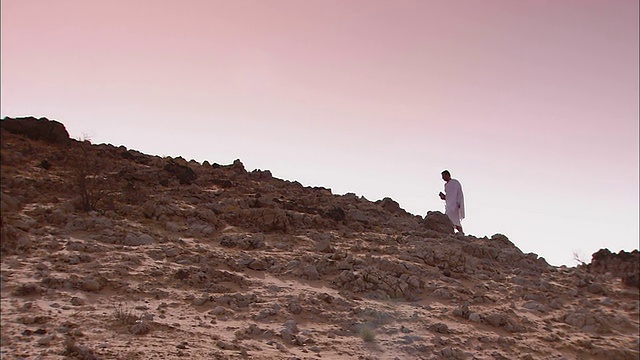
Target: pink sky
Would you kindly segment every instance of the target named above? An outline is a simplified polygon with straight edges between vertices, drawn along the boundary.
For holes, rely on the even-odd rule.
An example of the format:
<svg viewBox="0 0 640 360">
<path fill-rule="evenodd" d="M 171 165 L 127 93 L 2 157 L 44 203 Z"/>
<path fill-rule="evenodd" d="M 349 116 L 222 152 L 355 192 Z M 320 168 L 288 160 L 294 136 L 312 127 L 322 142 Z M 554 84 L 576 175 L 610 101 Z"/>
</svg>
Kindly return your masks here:
<svg viewBox="0 0 640 360">
<path fill-rule="evenodd" d="M 587 260 L 603 246 L 613 251 L 638 249 L 638 171 L 639 77 L 638 0 L 574 1 L 273 1 L 154 1 L 5 0 L 1 1 L 1 115 L 46 117 L 63 122 L 73 137 L 89 136 L 95 142 L 122 145 L 148 153 L 229 164 L 238 157 L 250 168 L 270 169 L 276 176 L 309 185 L 330 187 L 337 194 L 353 192 L 374 201 L 389 195 L 412 213 L 423 215 L 429 210 L 442 210 L 440 171 L 446 168 L 462 182 L 467 202 L 466 231 L 477 236 L 504 233 L 525 252 L 535 252 L 554 264 L 573 264 L 574 251 Z"/>
</svg>

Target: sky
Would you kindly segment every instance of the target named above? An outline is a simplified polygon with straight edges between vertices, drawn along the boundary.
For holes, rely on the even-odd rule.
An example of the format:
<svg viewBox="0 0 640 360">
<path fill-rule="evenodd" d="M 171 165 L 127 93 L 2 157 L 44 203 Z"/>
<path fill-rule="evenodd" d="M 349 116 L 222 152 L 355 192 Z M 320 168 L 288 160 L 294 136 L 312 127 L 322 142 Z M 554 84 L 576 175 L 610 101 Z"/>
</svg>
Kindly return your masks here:
<svg viewBox="0 0 640 360">
<path fill-rule="evenodd" d="M 74 138 L 125 146 L 148 154 L 224 164 L 240 159 L 248 170 L 270 170 L 274 177 L 332 189 L 334 194 L 354 193 L 373 201 L 389 196 L 411 213 L 423 216 L 429 211 L 443 211 L 441 170 L 447 169 L 462 183 L 466 204 L 465 233 L 480 237 L 503 233 L 524 252 L 535 252 L 553 265 L 575 266 L 577 257 L 589 263 L 592 254 L 603 247 L 615 252 L 639 248 L 639 2 L 635 0 L 396 0 L 221 0 L 107 0 L 1 0 L 1 88 L 1 117 L 36 116 L 61 121 Z"/>
</svg>

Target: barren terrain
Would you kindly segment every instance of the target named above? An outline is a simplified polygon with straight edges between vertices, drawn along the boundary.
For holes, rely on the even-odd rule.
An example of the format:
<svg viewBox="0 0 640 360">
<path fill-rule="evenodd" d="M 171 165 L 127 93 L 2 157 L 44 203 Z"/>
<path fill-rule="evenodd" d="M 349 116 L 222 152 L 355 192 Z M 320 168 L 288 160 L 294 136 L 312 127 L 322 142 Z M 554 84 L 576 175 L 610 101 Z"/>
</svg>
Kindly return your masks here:
<svg viewBox="0 0 640 360">
<path fill-rule="evenodd" d="M 407 213 L 391 198 L 373 202 L 353 194 L 333 195 L 330 189 L 305 187 L 298 183 L 274 178 L 269 171 L 246 171 L 239 160 L 228 166 L 147 155 L 130 149 L 69 139 L 62 124 L 37 119 L 4 120 L 1 134 L 2 246 L 1 285 L 1 359 L 526 359 L 637 359 L 639 355 L 638 252 L 614 254 L 604 250 L 590 263 L 574 267 L 552 267 L 535 254 L 521 252 L 507 236 L 498 233 L 483 237 L 455 235 L 445 215 L 435 211 L 423 217 Z"/>
</svg>

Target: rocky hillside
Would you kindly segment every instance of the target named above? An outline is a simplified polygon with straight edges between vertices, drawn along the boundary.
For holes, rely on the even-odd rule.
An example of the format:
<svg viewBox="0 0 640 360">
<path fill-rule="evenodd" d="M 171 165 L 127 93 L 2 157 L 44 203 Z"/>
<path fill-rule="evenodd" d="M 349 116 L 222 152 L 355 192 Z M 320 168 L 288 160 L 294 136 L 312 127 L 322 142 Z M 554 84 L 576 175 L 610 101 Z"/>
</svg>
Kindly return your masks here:
<svg viewBox="0 0 640 360">
<path fill-rule="evenodd" d="M 572 268 L 551 266 L 534 253 L 524 254 L 503 234 L 481 237 L 454 235 L 447 217 L 435 210 L 424 217 L 408 214 L 391 198 L 373 202 L 353 194 L 335 195 L 329 190 L 274 178 L 268 170 L 247 171 L 238 159 L 231 166 L 146 155 L 131 149 L 70 139 L 62 123 L 36 118 L 3 119 L 1 129 L 2 359 L 510 359 L 637 359 L 639 355 L 639 252 L 613 254 L 601 249 L 590 263 Z"/>
</svg>

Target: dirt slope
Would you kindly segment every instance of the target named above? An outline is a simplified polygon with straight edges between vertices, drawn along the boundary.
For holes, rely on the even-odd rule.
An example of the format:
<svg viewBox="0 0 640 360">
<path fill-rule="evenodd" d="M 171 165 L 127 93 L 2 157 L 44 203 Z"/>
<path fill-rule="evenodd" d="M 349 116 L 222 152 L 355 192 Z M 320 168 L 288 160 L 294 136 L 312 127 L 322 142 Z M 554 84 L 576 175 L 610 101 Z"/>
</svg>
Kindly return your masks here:
<svg viewBox="0 0 640 360">
<path fill-rule="evenodd" d="M 638 253 L 600 254 L 594 264 L 571 268 L 550 266 L 535 254 L 524 254 L 503 234 L 481 237 L 452 235 L 442 213 L 434 212 L 425 218 L 406 213 L 391 198 L 375 202 L 350 194 L 339 196 L 324 188 L 311 188 L 272 177 L 269 171 L 247 172 L 239 160 L 226 166 L 146 155 L 126 148 L 61 139 L 57 124 L 53 129 L 54 137 L 30 136 L 27 130 L 1 130 L 2 234 L 1 296 L 2 359 L 553 359 L 638 359 L 639 347 Z"/>
</svg>

